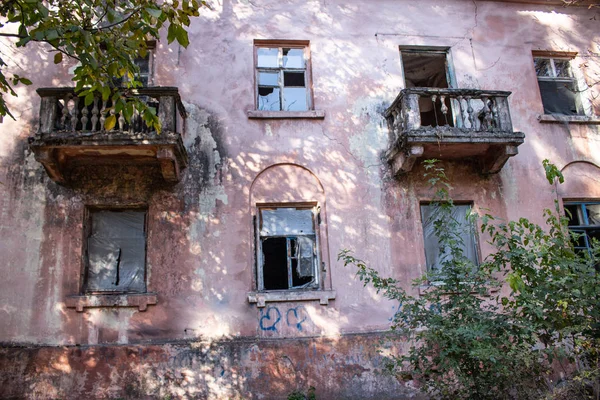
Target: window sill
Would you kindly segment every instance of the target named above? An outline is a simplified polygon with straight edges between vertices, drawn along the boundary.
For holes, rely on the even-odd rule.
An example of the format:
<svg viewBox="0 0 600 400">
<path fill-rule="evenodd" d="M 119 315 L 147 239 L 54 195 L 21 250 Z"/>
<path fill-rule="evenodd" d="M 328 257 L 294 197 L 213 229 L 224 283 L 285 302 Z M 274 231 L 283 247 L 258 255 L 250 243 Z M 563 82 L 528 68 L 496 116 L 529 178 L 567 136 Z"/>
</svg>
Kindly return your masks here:
<svg viewBox="0 0 600 400">
<path fill-rule="evenodd" d="M 316 290 L 312 291 L 308 290 L 302 291 L 297 291 L 288 290 L 284 291 L 252 292 L 248 292 L 248 302 L 252 304 L 256 303 L 258 308 L 263 308 L 267 302 L 283 302 L 304 301 L 319 300 L 321 305 L 328 305 L 330 300 L 334 300 L 336 296 L 336 292 L 332 290 Z"/>
<path fill-rule="evenodd" d="M 75 308 L 77 312 L 83 312 L 84 308 L 101 307 L 138 307 L 139 311 L 146 311 L 148 305 L 153 305 L 157 304 L 157 293 L 142 293 L 138 294 L 99 294 L 77 295 L 66 296 L 65 303 L 68 308 Z"/>
<path fill-rule="evenodd" d="M 564 115 L 548 114 L 538 115 L 538 119 L 540 123 L 564 123 L 587 124 L 600 124 L 600 117 L 592 117 L 581 115 Z"/>
<path fill-rule="evenodd" d="M 294 111 L 272 111 L 252 110 L 248 110 L 247 113 L 248 118 L 253 119 L 323 119 L 325 116 L 325 112 L 322 110 Z"/>
</svg>

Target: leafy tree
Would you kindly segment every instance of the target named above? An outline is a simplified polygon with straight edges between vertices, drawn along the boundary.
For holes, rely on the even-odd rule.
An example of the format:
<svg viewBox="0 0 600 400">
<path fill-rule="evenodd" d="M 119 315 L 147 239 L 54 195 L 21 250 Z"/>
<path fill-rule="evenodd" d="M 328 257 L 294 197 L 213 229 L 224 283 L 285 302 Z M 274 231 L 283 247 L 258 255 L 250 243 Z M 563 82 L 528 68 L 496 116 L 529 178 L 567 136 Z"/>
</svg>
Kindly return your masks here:
<svg viewBox="0 0 600 400">
<path fill-rule="evenodd" d="M 61 64 L 65 58 L 76 60 L 78 64 L 74 71 L 75 90 L 84 100 L 86 105 L 92 104 L 95 95 L 105 100 L 111 99 L 116 113 L 122 112 L 128 121 L 136 110 L 141 114 L 148 125 L 160 131 L 160 124 L 155 111 L 136 98 L 127 95 L 131 90 L 141 86 L 137 76 L 139 69 L 134 60 L 139 57 L 145 57 L 148 51 L 147 42 L 159 38 L 161 28 L 168 27 L 167 43 L 175 41 L 186 48 L 189 43 L 187 28 L 191 18 L 199 15 L 199 8 L 207 4 L 200 0 L 80 0 L 76 1 L 56 0 L 3 0 L 0 4 L 0 37 L 10 38 L 16 47 L 30 46 L 32 42 L 43 43 L 49 51 L 54 53 L 53 59 L 55 64 Z M 16 96 L 13 86 L 21 84 L 28 85 L 32 83 L 30 79 L 15 74 L 5 75 L 6 63 L 0 57 L 0 116 L 8 115 L 12 117 L 5 98 L 6 94 Z M 111 129 L 117 120 L 113 116 L 106 119 L 106 128 Z M 115 85 L 115 78 L 123 78 L 124 85 Z"/>
<path fill-rule="evenodd" d="M 549 371 L 553 356 L 566 354 L 565 345 L 574 350 L 568 353 L 579 357 L 579 363 L 592 370 L 597 369 L 597 346 L 595 326 L 600 310 L 600 276 L 594 267 L 598 250 L 583 254 L 575 252 L 566 219 L 557 209 L 553 212 L 546 210 L 547 231 L 523 218 L 515 222 L 503 223 L 486 214 L 481 228 L 489 233 L 496 250 L 478 267 L 465 256 L 460 222 L 452 217 L 451 188 L 443 170 L 432 161 L 428 161 L 426 177 L 437 190 L 434 204 L 438 213 L 433 227 L 442 251 L 441 269 L 433 271 L 413 283 L 417 287 L 428 287 L 420 296 L 410 296 L 394 278 L 385 278 L 347 251 L 342 251 L 337 258 L 358 268 L 357 276 L 366 284 L 371 285 L 389 299 L 400 302 L 399 310 L 393 318 L 392 331 L 412 343 L 408 353 L 390 358 L 390 368 L 406 378 L 419 381 L 423 390 L 437 398 L 485 399 L 538 398 L 545 386 L 545 373 Z M 497 277 L 504 274 L 513 292 L 507 298 L 495 292 L 502 284 Z M 552 182 L 563 177 L 552 164 L 545 162 L 547 177 Z"/>
</svg>

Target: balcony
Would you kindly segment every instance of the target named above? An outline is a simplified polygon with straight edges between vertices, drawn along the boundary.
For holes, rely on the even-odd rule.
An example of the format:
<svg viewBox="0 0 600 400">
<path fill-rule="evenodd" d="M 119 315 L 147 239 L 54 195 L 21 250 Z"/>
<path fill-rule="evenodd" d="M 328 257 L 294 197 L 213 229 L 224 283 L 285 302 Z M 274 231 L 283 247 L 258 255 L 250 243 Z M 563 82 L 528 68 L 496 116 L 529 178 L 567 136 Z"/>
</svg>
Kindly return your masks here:
<svg viewBox="0 0 600 400">
<path fill-rule="evenodd" d="M 69 172 L 73 167 L 83 164 L 134 164 L 139 166 L 158 165 L 165 181 L 173 183 L 180 181 L 180 172 L 187 164 L 187 154 L 178 128 L 183 126 L 183 120 L 187 117 L 176 87 L 151 87 L 133 90 L 131 96 L 138 96 L 149 105 L 157 109 L 157 113 L 162 125 L 162 132 L 158 134 L 146 126 L 139 115 L 135 115 L 128 123 L 123 116 L 111 109 L 112 102 L 96 98 L 93 103 L 86 107 L 82 98 L 78 97 L 72 88 L 41 88 L 36 91 L 41 96 L 40 117 L 40 126 L 35 136 L 30 139 L 30 146 L 36 158 L 43 166 L 51 179 L 61 184 L 69 184 Z M 109 131 L 104 129 L 104 122 L 109 115 L 115 115 L 117 122 L 114 128 Z"/>
<path fill-rule="evenodd" d="M 384 114 L 388 122 L 391 139 L 391 147 L 385 154 L 394 175 L 401 175 L 410 171 L 418 158 L 431 158 L 451 160 L 472 160 L 480 172 L 485 175 L 498 173 L 509 158 L 519 153 L 517 147 L 524 142 L 524 134 L 520 132 L 513 132 L 508 103 L 510 92 L 462 89 L 411 88 L 402 90 L 393 103 Z"/>
</svg>

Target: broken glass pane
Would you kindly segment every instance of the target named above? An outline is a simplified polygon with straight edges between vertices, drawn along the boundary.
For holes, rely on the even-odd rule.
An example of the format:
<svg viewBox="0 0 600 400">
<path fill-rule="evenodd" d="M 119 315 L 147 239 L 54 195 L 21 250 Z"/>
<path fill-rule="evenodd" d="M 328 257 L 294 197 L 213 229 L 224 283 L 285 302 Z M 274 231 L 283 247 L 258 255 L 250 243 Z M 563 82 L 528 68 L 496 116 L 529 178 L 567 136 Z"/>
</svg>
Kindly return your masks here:
<svg viewBox="0 0 600 400">
<path fill-rule="evenodd" d="M 581 108 L 579 97 L 576 92 L 573 82 L 568 82 L 556 80 L 540 80 L 538 81 L 545 113 L 546 114 L 579 115 Z"/>
<path fill-rule="evenodd" d="M 259 85 L 275 86 L 279 85 L 278 81 L 279 73 L 275 72 L 259 72 Z"/>
<path fill-rule="evenodd" d="M 307 93 L 306 88 L 291 88 L 285 87 L 284 90 L 283 109 L 286 111 L 304 111 L 308 110 L 307 99 Z"/>
<path fill-rule="evenodd" d="M 258 91 L 258 110 L 275 111 L 281 111 L 280 100 L 280 88 L 264 87 L 259 86 Z"/>
<path fill-rule="evenodd" d="M 314 234 L 313 219 L 312 209 L 278 208 L 276 209 L 266 209 L 261 211 L 262 217 L 260 233 L 261 236 L 282 235 L 307 234 Z"/>
<path fill-rule="evenodd" d="M 283 48 L 283 68 L 305 68 L 304 61 L 304 49 L 297 49 Z"/>
<path fill-rule="evenodd" d="M 308 277 L 312 277 L 314 274 L 313 266 L 314 254 L 314 243 L 312 238 L 302 236 L 297 238 L 300 250 L 299 253 L 299 259 L 298 274 L 300 278 Z"/>
<path fill-rule="evenodd" d="M 600 225 L 600 204 L 586 204 L 586 208 L 588 217 L 588 224 L 591 225 Z"/>
<path fill-rule="evenodd" d="M 279 67 L 278 58 L 279 48 L 257 48 L 257 66 L 260 67 L 271 68 L 275 68 Z"/>
<path fill-rule="evenodd" d="M 583 221 L 581 214 L 580 207 L 579 205 L 572 204 L 570 205 L 565 205 L 565 209 L 568 211 L 566 214 L 569 219 L 568 226 L 576 226 L 583 225 L 582 221 Z"/>
<path fill-rule="evenodd" d="M 569 61 L 567 60 L 554 60 L 554 64 L 556 73 L 556 77 L 567 77 L 567 78 L 571 77 L 569 65 Z"/>
<path fill-rule="evenodd" d="M 304 87 L 305 83 L 304 72 L 284 72 L 284 86 L 289 87 L 289 86 L 294 87 Z"/>
<path fill-rule="evenodd" d="M 552 76 L 551 74 L 550 61 L 549 59 L 539 58 L 534 58 L 534 63 L 536 71 L 537 76 Z"/>
</svg>

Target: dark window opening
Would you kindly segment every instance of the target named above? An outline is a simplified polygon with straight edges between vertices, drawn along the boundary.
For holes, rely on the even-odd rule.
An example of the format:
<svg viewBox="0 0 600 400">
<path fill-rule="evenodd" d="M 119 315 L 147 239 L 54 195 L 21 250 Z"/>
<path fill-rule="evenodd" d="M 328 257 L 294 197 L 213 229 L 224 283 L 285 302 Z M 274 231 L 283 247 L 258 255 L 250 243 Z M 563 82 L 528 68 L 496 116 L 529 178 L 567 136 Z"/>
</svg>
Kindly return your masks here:
<svg viewBox="0 0 600 400">
<path fill-rule="evenodd" d="M 437 51 L 424 51 L 402 50 L 401 55 L 405 80 L 406 88 L 422 87 L 427 88 L 448 88 L 449 86 L 447 75 L 447 58 L 445 52 Z M 421 97 L 419 101 L 419 106 L 421 117 L 421 125 L 434 127 L 447 125 L 453 126 L 452 112 L 450 99 L 446 98 L 444 102 L 448 110 L 445 114 L 442 111 L 442 103 L 438 100 L 434 103 L 431 98 Z"/>
<path fill-rule="evenodd" d="M 264 260 L 263 269 L 263 275 L 265 290 L 289 289 L 288 288 L 287 248 L 286 238 L 268 238 L 263 240 L 262 247 Z"/>
<path fill-rule="evenodd" d="M 258 273 L 262 280 L 261 290 L 314 289 L 318 288 L 317 267 L 316 235 L 314 225 L 314 219 L 312 209 L 306 208 L 278 208 L 261 210 L 260 243 Z"/>
<path fill-rule="evenodd" d="M 304 72 L 284 72 L 284 86 L 289 87 L 304 87 L 305 85 Z"/>
</svg>

